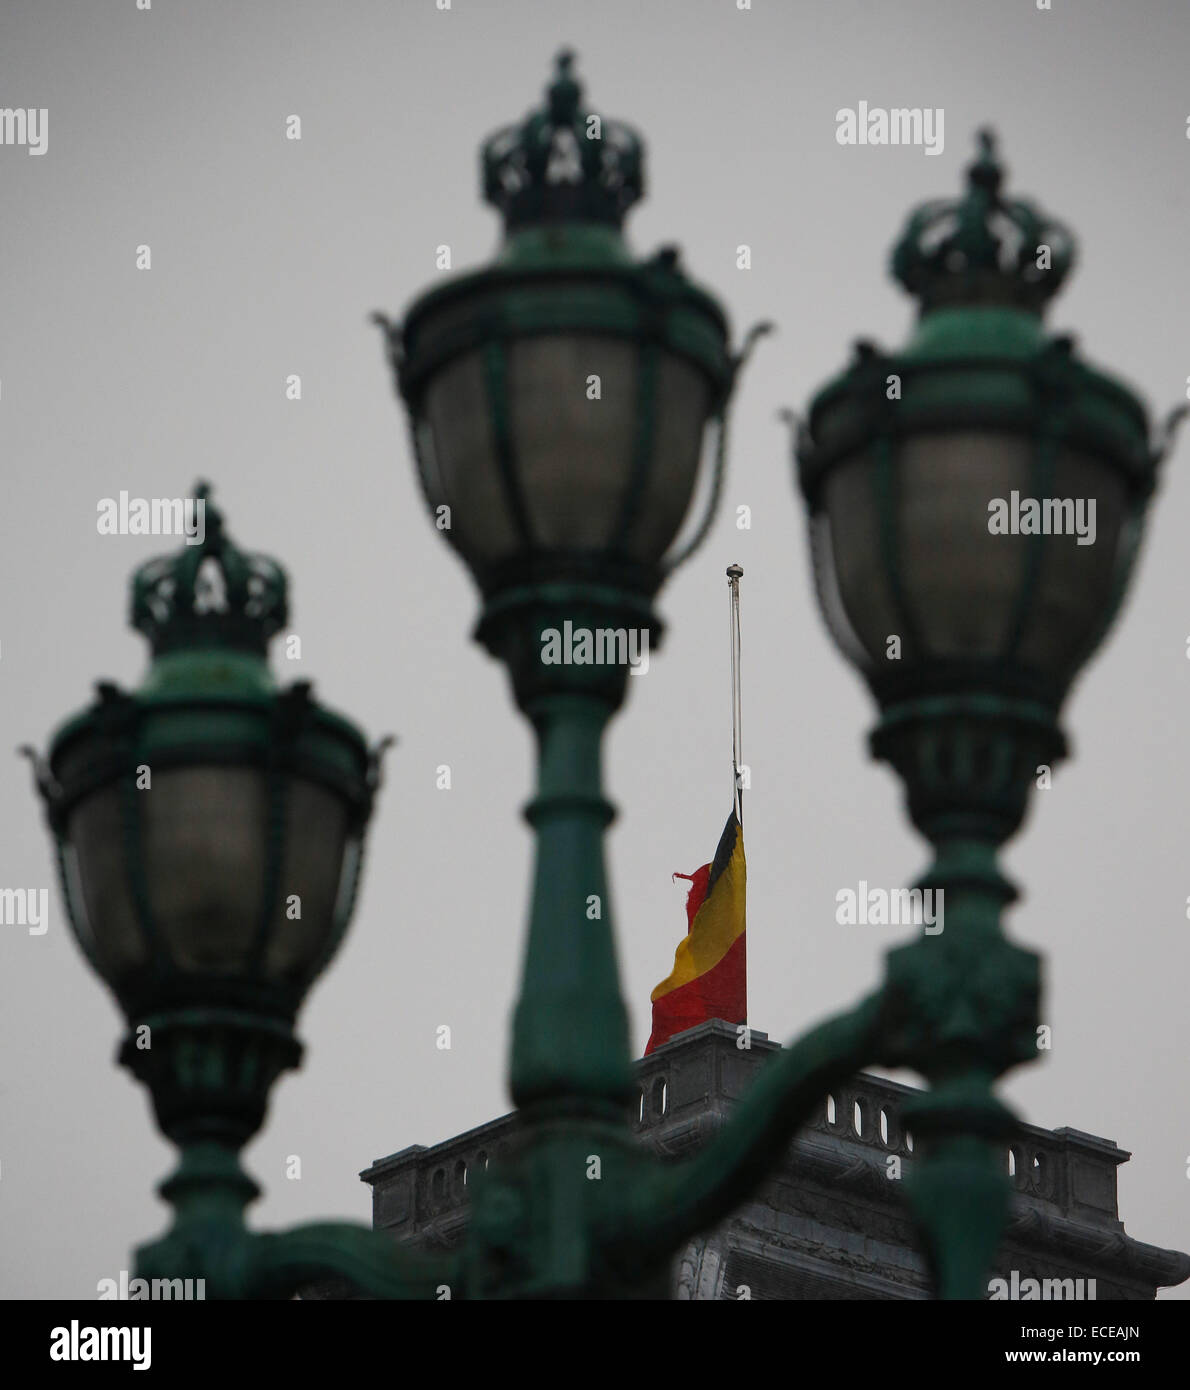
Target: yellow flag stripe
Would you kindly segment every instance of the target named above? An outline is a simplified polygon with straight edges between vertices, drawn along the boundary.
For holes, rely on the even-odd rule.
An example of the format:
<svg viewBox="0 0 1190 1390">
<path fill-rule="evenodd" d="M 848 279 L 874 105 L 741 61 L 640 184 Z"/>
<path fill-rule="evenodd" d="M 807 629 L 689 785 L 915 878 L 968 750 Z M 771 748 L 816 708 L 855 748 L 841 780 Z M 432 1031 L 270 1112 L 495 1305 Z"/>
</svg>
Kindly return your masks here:
<svg viewBox="0 0 1190 1390">
<path fill-rule="evenodd" d="M 745 929 L 745 899 L 746 865 L 741 832 L 728 864 L 695 916 L 691 931 L 676 948 L 673 972 L 651 992 L 651 1001 L 655 1001 L 704 974 L 718 964 Z"/>
</svg>

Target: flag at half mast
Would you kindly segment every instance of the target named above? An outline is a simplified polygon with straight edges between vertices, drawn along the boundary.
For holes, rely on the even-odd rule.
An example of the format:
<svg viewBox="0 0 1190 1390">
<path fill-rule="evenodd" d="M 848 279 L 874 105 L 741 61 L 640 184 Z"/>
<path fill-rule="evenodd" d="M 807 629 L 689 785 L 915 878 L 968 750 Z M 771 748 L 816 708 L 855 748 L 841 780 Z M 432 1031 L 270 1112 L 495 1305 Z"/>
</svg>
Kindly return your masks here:
<svg viewBox="0 0 1190 1390">
<path fill-rule="evenodd" d="M 647 1055 L 675 1035 L 710 1019 L 720 1019 L 736 1025 L 747 1022 L 745 906 L 746 872 L 742 827 L 733 806 L 712 862 L 702 866 L 691 875 L 674 874 L 691 882 L 687 898 L 688 934 L 676 948 L 673 972 L 652 991 L 652 1032 L 645 1051 Z"/>
<path fill-rule="evenodd" d="M 728 567 L 732 700 L 732 755 L 734 802 L 713 860 L 691 875 L 674 874 L 691 882 L 686 901 L 688 933 L 677 947 L 672 973 L 652 991 L 652 1028 L 646 1055 L 678 1034 L 713 1018 L 737 1025 L 747 1023 L 746 956 L 746 866 L 743 841 L 742 812 L 744 778 L 741 759 L 741 722 L 739 583 L 744 571 L 735 564 Z"/>
</svg>

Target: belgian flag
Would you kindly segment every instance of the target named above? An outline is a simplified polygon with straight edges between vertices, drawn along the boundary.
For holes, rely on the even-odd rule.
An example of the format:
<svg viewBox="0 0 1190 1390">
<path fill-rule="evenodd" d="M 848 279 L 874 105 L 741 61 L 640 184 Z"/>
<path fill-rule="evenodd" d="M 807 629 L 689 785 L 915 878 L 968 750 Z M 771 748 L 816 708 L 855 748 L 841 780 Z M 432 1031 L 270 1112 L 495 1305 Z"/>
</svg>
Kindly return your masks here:
<svg viewBox="0 0 1190 1390">
<path fill-rule="evenodd" d="M 645 1051 L 646 1055 L 677 1034 L 715 1017 L 732 1024 L 747 1023 L 745 908 L 746 868 L 741 824 L 734 806 L 724 829 L 713 861 L 700 867 L 693 875 L 674 874 L 691 882 L 687 900 L 688 934 L 676 949 L 673 972 L 652 991 L 652 1032 Z"/>
</svg>

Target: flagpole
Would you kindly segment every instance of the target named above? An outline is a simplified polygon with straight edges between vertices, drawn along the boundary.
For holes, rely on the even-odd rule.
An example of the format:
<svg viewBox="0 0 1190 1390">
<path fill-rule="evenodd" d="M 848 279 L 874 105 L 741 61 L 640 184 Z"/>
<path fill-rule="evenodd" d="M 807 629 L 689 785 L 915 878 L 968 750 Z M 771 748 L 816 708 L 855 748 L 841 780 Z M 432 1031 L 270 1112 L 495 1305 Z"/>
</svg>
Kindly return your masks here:
<svg viewBox="0 0 1190 1390">
<path fill-rule="evenodd" d="M 740 777 L 742 732 L 741 688 L 740 677 L 740 635 L 739 582 L 743 574 L 742 568 L 737 564 L 731 564 L 726 571 L 729 587 L 729 614 L 732 697 L 732 725 L 733 741 L 732 745 L 733 791 L 736 815 L 742 829 L 742 789 Z"/>
</svg>

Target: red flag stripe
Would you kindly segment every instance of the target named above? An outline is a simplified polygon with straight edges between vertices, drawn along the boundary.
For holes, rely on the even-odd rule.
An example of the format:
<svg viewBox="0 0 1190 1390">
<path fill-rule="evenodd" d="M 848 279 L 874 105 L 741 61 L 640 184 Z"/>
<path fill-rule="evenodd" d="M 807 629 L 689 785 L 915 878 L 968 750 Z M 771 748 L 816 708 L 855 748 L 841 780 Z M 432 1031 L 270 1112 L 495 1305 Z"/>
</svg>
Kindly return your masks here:
<svg viewBox="0 0 1190 1390">
<path fill-rule="evenodd" d="M 678 1033 L 714 1018 L 737 1024 L 746 1023 L 746 1005 L 741 1016 L 741 1001 L 746 1000 L 746 933 L 739 936 L 719 962 L 707 972 L 662 996 L 653 1002 L 653 1029 L 645 1055 Z"/>
</svg>

